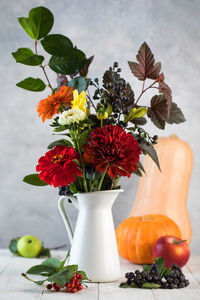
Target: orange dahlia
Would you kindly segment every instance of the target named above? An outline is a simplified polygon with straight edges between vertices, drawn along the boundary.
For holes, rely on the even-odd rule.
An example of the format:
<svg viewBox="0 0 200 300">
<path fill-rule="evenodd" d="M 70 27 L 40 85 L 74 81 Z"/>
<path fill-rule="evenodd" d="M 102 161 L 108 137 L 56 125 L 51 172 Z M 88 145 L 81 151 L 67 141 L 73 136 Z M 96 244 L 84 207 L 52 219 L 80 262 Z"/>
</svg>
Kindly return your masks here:
<svg viewBox="0 0 200 300">
<path fill-rule="evenodd" d="M 44 99 L 41 100 L 37 106 L 38 117 L 39 116 L 40 118 L 41 116 L 44 123 L 45 119 L 51 119 L 57 112 L 58 114 L 58 110 L 61 104 L 68 105 L 70 105 L 71 101 L 72 99 L 73 101 L 73 94 L 74 88 L 66 86 L 62 86 L 59 91 L 55 92 L 55 94 L 49 95 L 48 98 Z"/>
</svg>

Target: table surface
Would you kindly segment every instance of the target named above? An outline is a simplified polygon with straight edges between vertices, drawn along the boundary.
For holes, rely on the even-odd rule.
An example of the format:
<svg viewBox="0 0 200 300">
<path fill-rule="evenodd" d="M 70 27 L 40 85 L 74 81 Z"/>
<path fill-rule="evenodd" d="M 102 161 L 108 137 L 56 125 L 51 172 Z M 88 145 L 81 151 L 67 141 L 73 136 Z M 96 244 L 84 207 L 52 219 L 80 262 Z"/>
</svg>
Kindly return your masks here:
<svg viewBox="0 0 200 300">
<path fill-rule="evenodd" d="M 87 288 L 83 289 L 82 291 L 75 294 L 69 294 L 69 293 L 49 291 L 40 286 L 38 286 L 30 282 L 21 276 L 21 273 L 27 271 L 31 266 L 42 263 L 43 259 L 30 259 L 14 256 L 6 249 L 0 249 L 0 300 L 42 300 L 50 300 L 54 299 L 59 300 L 65 299 L 72 300 L 70 299 L 93 300 L 120 300 L 124 299 L 129 300 L 129 299 L 142 300 L 188 300 L 200 300 L 200 256 L 191 256 L 191 257 L 187 265 L 183 268 L 183 272 L 190 281 L 190 285 L 186 288 L 169 290 L 157 289 L 147 289 L 131 288 L 125 289 L 119 288 L 120 282 L 124 281 L 124 274 L 129 271 L 133 271 L 142 267 L 121 259 L 121 266 L 122 278 L 118 282 L 106 283 L 89 283 Z M 56 257 L 60 259 L 64 259 L 66 252 L 64 251 L 52 251 L 52 257 Z"/>
</svg>

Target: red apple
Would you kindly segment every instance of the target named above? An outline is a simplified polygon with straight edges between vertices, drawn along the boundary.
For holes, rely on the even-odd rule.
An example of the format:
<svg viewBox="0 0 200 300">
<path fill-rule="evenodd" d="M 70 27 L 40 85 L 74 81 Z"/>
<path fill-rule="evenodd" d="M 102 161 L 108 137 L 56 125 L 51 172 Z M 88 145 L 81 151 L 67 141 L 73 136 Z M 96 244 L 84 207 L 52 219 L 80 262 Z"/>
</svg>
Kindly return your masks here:
<svg viewBox="0 0 200 300">
<path fill-rule="evenodd" d="M 173 236 L 161 236 L 157 241 L 154 246 L 153 251 L 154 258 L 159 257 L 163 257 L 165 260 L 165 267 L 171 267 L 172 264 L 176 264 L 180 267 L 183 267 L 187 262 L 189 258 L 190 254 L 190 250 L 189 246 L 186 242 L 186 241 Z"/>
</svg>

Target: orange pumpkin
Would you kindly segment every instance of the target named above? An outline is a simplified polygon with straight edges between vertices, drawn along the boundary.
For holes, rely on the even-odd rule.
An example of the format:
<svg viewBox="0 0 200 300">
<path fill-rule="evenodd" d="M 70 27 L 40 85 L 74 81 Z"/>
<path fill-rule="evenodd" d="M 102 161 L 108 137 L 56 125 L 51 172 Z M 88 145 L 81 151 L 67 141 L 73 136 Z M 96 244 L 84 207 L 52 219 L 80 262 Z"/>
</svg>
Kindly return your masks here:
<svg viewBox="0 0 200 300">
<path fill-rule="evenodd" d="M 190 178 L 192 169 L 193 157 L 192 150 L 190 146 L 175 135 L 159 138 L 158 143 L 155 147 L 159 160 L 162 172 L 160 172 L 155 164 L 147 154 L 144 159 L 143 165 L 146 172 L 140 180 L 139 183 L 136 199 L 130 214 L 130 216 L 137 216 L 149 214 L 161 214 L 170 217 L 180 228 L 183 240 L 185 238 L 189 244 L 191 240 L 191 233 L 192 233 L 190 221 L 187 209 L 187 197 Z"/>
<path fill-rule="evenodd" d="M 153 263 L 154 259 L 153 254 L 153 247 L 155 243 L 161 236 L 168 235 L 177 236 L 175 237 L 181 238 L 181 233 L 179 228 L 174 221 L 167 217 L 162 215 L 144 215 L 146 216 L 130 217 L 126 219 L 117 227 L 116 232 L 116 237 L 119 254 L 122 257 L 134 263 L 141 264 L 148 264 Z"/>
</svg>

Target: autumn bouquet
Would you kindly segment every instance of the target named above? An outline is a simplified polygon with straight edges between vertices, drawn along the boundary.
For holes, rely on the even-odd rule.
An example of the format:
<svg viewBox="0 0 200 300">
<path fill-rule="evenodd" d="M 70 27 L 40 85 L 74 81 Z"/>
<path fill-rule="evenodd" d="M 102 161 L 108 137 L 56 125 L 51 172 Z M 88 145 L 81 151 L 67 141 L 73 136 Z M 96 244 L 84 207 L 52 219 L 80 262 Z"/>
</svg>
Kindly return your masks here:
<svg viewBox="0 0 200 300">
<path fill-rule="evenodd" d="M 38 102 L 37 111 L 43 122 L 47 119 L 53 119 L 50 125 L 53 130 L 54 134 L 61 134 L 62 138 L 52 142 L 48 147 L 48 151 L 39 158 L 36 168 L 37 173 L 26 176 L 23 180 L 30 184 L 41 186 L 46 185 L 52 185 L 59 188 L 60 195 L 73 194 L 79 192 L 88 192 L 114 189 L 119 188 L 119 181 L 122 176 L 129 177 L 133 174 L 141 176 L 144 170 L 140 160 L 141 154 L 149 155 L 160 169 L 158 158 L 153 145 L 157 143 L 158 135 L 152 136 L 143 128 L 149 118 L 157 128 L 164 129 L 166 124 L 180 123 L 186 120 L 180 108 L 173 102 L 171 90 L 165 82 L 164 75 L 161 71 L 161 62 L 156 63 L 153 54 L 145 41 L 136 55 L 137 62 L 128 61 L 131 72 L 136 78 L 142 82 L 141 92 L 137 97 L 130 85 L 121 75 L 121 69 L 116 61 L 104 73 L 102 81 L 97 78 L 93 79 L 88 77 L 88 70 L 95 56 L 87 57 L 84 52 L 77 48 L 68 37 L 60 34 L 49 34 L 52 28 L 54 20 L 52 13 L 46 7 L 37 7 L 30 10 L 28 18 L 22 17 L 18 19 L 20 24 L 24 30 L 34 41 L 33 50 L 26 48 L 20 48 L 12 54 L 17 63 L 33 66 L 39 66 L 46 82 L 38 78 L 29 77 L 17 83 L 18 87 L 35 92 L 41 92 L 48 88 L 51 94 Z M 148 107 L 140 104 L 143 94 L 153 88 L 157 93 L 150 99 Z M 57 83 L 51 83 L 47 74 L 50 70 L 56 73 Z M 44 58 L 39 51 L 41 47 L 52 57 L 44 64 Z"/>
</svg>

